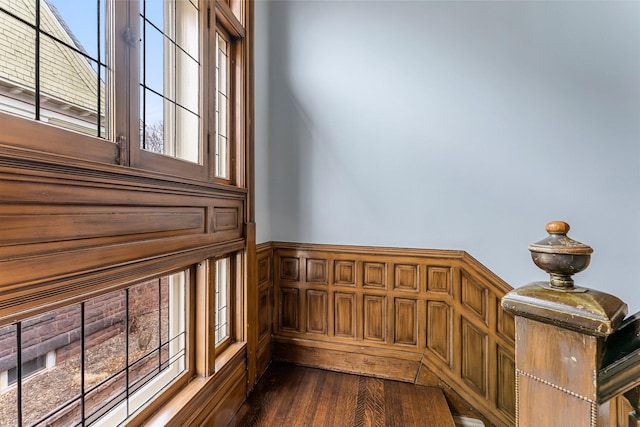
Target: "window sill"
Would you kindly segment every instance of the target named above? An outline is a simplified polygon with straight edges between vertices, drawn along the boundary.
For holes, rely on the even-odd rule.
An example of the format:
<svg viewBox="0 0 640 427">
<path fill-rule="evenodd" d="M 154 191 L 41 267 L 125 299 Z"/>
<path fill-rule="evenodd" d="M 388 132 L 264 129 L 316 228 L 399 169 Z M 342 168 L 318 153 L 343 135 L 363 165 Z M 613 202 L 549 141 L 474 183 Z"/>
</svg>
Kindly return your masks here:
<svg viewBox="0 0 640 427">
<path fill-rule="evenodd" d="M 192 379 L 186 386 L 181 389 L 172 397 L 156 412 L 144 422 L 137 423 L 134 421 L 134 425 L 156 426 L 183 425 L 183 421 L 194 416 L 206 407 L 216 390 L 224 384 L 225 377 L 231 373 L 233 366 L 239 363 L 246 364 L 246 342 L 237 342 L 231 344 L 215 358 L 215 373 L 208 377 L 199 376 Z"/>
</svg>

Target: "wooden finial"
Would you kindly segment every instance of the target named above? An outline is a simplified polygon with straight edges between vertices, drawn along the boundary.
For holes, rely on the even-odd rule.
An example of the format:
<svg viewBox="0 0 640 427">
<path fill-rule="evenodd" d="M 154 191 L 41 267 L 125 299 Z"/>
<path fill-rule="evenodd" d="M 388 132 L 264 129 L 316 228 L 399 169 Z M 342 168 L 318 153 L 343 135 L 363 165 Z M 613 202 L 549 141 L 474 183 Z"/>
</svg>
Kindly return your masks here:
<svg viewBox="0 0 640 427">
<path fill-rule="evenodd" d="M 569 224 L 565 222 L 561 221 L 550 221 L 546 226 L 546 231 L 550 234 L 565 234 L 565 235 L 569 232 L 570 228 Z"/>
</svg>

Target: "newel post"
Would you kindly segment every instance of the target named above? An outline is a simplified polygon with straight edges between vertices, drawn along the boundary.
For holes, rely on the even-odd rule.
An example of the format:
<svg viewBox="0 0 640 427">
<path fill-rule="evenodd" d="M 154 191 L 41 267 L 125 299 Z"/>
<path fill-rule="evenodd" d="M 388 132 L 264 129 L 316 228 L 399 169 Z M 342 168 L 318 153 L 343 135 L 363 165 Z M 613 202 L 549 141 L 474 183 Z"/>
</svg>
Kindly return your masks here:
<svg viewBox="0 0 640 427">
<path fill-rule="evenodd" d="M 548 237 L 529 246 L 534 263 L 551 275 L 548 282 L 534 282 L 508 293 L 502 300 L 503 309 L 515 315 L 516 339 L 516 421 L 518 427 L 596 426 L 598 422 L 597 377 L 602 357 L 604 339 L 616 330 L 627 313 L 627 305 L 616 297 L 596 290 L 574 286 L 572 275 L 585 269 L 590 262 L 591 248 L 568 237 L 569 224 L 557 221 L 547 224 Z"/>
</svg>

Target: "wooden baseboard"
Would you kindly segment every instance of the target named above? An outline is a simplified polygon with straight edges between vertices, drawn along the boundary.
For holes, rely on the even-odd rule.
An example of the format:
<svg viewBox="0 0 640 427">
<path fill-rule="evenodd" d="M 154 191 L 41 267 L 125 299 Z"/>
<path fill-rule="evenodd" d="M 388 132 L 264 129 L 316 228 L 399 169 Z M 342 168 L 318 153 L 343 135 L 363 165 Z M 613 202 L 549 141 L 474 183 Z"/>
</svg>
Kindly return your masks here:
<svg viewBox="0 0 640 427">
<path fill-rule="evenodd" d="M 348 373 L 396 380 L 414 383 L 420 366 L 421 354 L 415 354 L 375 349 L 371 349 L 345 345 L 340 347 L 334 344 L 329 348 L 322 343 L 303 340 L 293 340 L 274 336 L 274 360 Z"/>
</svg>

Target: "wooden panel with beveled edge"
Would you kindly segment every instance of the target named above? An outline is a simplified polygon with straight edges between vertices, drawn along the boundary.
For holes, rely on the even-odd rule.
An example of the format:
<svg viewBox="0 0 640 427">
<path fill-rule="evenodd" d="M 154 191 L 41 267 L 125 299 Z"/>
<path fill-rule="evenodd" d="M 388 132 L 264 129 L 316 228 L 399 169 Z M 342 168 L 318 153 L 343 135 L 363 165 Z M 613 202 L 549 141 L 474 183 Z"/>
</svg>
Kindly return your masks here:
<svg viewBox="0 0 640 427">
<path fill-rule="evenodd" d="M 418 291 L 418 265 L 412 265 L 396 264 L 394 267 L 394 285 L 395 289 L 414 291 Z"/>
<path fill-rule="evenodd" d="M 338 337 L 355 338 L 356 334 L 356 294 L 352 293 L 338 292 L 334 292 L 334 335 Z"/>
<path fill-rule="evenodd" d="M 438 301 L 427 301 L 427 348 L 442 360 L 447 366 L 452 367 L 452 360 L 451 356 L 452 352 L 451 317 L 451 308 L 446 302 Z"/>
<path fill-rule="evenodd" d="M 462 272 L 461 283 L 461 302 L 463 306 L 476 315 L 486 324 L 488 324 L 488 292 L 487 288 L 480 284 L 468 275 Z"/>
<path fill-rule="evenodd" d="M 131 236 L 118 241 L 139 240 L 143 234 L 154 233 L 154 238 L 176 235 L 205 233 L 205 208 L 171 208 L 154 206 L 144 207 L 112 206 L 84 206 L 68 205 L 64 206 L 46 205 L 35 206 L 23 205 L 13 205 L 9 206 L 0 206 L 0 246 L 23 244 L 35 244 L 39 243 L 123 236 Z"/>
<path fill-rule="evenodd" d="M 224 203 L 220 202 L 216 203 L 213 207 L 211 228 L 213 232 L 241 232 L 242 228 L 242 218 L 241 213 L 242 205 L 239 203 L 235 203 L 227 201 Z"/>
<path fill-rule="evenodd" d="M 327 308 L 327 292 L 322 290 L 307 289 L 306 294 L 306 307 L 307 311 L 306 324 L 306 331 L 309 333 L 327 335 L 327 314 L 328 316 Z"/>
<path fill-rule="evenodd" d="M 483 396 L 488 396 L 488 336 L 463 317 L 461 320 L 461 378 L 478 390 Z"/>
<path fill-rule="evenodd" d="M 338 285 L 347 286 L 356 286 L 356 265 L 355 261 L 339 260 L 334 260 L 334 284 Z"/>
<path fill-rule="evenodd" d="M 271 282 L 271 269 L 272 259 L 270 255 L 266 256 L 261 256 L 263 257 L 258 256 L 258 261 L 257 259 L 258 265 L 257 267 L 258 271 L 258 284 L 261 285 L 265 283 Z"/>
<path fill-rule="evenodd" d="M 417 329 L 417 300 L 404 298 L 394 298 L 394 343 L 405 345 L 417 345 L 417 338 L 418 334 Z"/>
<path fill-rule="evenodd" d="M 386 288 L 386 264 L 377 262 L 364 262 L 363 265 L 364 274 L 363 283 L 364 287 L 371 288 L 379 288 L 383 289 Z"/>
<path fill-rule="evenodd" d="M 327 259 L 314 259 L 310 258 L 306 260 L 306 280 L 308 283 L 321 284 L 326 284 L 328 279 L 327 276 Z"/>
<path fill-rule="evenodd" d="M 515 320 L 513 315 L 503 310 L 501 305 L 499 299 L 496 299 L 497 315 L 497 334 L 504 338 L 510 342 L 515 342 Z"/>
<path fill-rule="evenodd" d="M 497 362 L 496 405 L 498 409 L 502 411 L 508 416 L 513 417 L 515 414 L 516 402 L 515 398 L 516 394 L 515 375 L 515 360 L 512 354 L 506 349 L 499 344 L 497 347 Z"/>
<path fill-rule="evenodd" d="M 427 291 L 437 293 L 441 293 L 451 295 L 452 293 L 452 284 L 451 269 L 450 267 L 432 266 L 427 266 Z"/>
<path fill-rule="evenodd" d="M 262 340 L 272 333 L 272 326 L 271 321 L 272 317 L 271 310 L 271 287 L 265 287 L 265 289 L 261 290 L 259 294 L 258 307 L 259 330 L 258 332 L 259 340 Z"/>
<path fill-rule="evenodd" d="M 378 295 L 365 295 L 363 297 L 363 311 L 364 339 L 370 341 L 384 342 L 387 339 L 385 333 L 387 324 L 386 319 L 386 297 Z"/>
<path fill-rule="evenodd" d="M 299 308 L 300 304 L 299 299 L 299 288 L 279 287 L 279 321 L 278 325 L 280 330 L 292 332 L 299 332 Z"/>
<path fill-rule="evenodd" d="M 279 272 L 281 280 L 294 281 L 298 281 L 300 276 L 300 262 L 299 258 L 295 257 L 280 257 L 280 265 Z"/>
<path fill-rule="evenodd" d="M 398 379 L 414 378 L 423 380 L 431 375 L 439 378 L 439 386 L 450 387 L 464 403 L 455 408 L 474 408 L 494 425 L 506 426 L 514 423 L 513 415 L 508 413 L 510 388 L 504 386 L 500 396 L 502 408 L 498 407 L 498 391 L 499 371 L 496 355 L 498 346 L 504 351 L 503 360 L 507 367 L 506 357 L 513 356 L 513 341 L 509 336 L 509 318 L 501 318 L 499 298 L 507 292 L 508 286 L 467 254 L 450 251 L 440 251 L 285 243 L 275 243 L 274 247 L 275 259 L 282 257 L 300 258 L 300 274 L 296 281 L 275 281 L 277 295 L 277 287 L 294 287 L 300 289 L 299 312 L 304 315 L 300 323 L 302 333 L 294 336 L 286 331 L 274 335 L 276 357 L 294 361 L 298 353 L 291 359 L 281 352 L 304 347 L 305 361 L 325 360 L 320 366 L 347 369 L 356 373 L 364 369 L 349 356 L 341 363 L 329 355 L 343 350 L 347 354 L 361 354 L 363 350 L 369 352 L 365 359 L 376 365 L 378 357 L 389 352 L 402 358 L 422 358 L 421 371 L 429 370 L 430 374 L 421 375 L 417 372 L 402 372 Z M 307 333 L 306 290 L 326 291 L 328 296 L 328 334 Z M 308 259 L 328 261 L 327 282 L 310 283 L 306 273 Z M 351 284 L 351 264 L 355 264 L 355 286 Z M 384 364 L 366 371 L 374 375 Z M 353 298 L 355 298 L 355 316 L 350 315 Z M 396 266 L 416 267 L 397 271 Z M 461 411 L 478 419 L 478 412 L 469 413 Z M 403 321 L 413 326 L 404 328 Z M 407 273 L 404 278 L 396 272 Z M 281 268 L 277 260 L 274 268 Z M 355 327 L 355 338 L 350 334 Z M 352 326 L 350 318 L 356 319 Z"/>
</svg>

